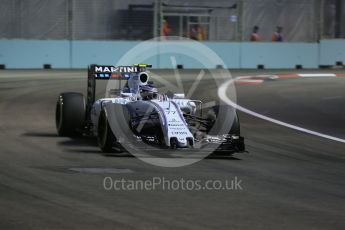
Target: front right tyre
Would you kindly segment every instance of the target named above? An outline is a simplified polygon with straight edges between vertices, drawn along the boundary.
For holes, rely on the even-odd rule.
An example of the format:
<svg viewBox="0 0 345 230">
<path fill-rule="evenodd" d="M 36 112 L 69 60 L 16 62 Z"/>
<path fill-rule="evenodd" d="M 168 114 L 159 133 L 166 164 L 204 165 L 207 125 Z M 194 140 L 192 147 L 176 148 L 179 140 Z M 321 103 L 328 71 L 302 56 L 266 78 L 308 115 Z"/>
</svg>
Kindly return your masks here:
<svg viewBox="0 0 345 230">
<path fill-rule="evenodd" d="M 110 153 L 115 151 L 113 148 L 113 147 L 116 143 L 116 139 L 113 133 L 109 124 L 109 122 L 106 115 L 106 112 L 103 110 L 100 115 L 98 125 L 97 135 L 98 143 L 99 147 L 100 147 L 102 152 L 105 153 Z"/>
</svg>

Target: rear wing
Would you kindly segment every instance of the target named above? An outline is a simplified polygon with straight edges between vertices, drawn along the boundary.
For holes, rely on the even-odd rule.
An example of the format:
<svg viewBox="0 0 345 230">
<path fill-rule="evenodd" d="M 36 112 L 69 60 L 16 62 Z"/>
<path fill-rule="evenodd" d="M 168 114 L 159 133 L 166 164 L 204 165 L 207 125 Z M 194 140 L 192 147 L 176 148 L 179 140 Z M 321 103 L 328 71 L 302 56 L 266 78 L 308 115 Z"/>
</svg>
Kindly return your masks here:
<svg viewBox="0 0 345 230">
<path fill-rule="evenodd" d="M 147 68 L 151 68 L 153 65 L 145 64 L 135 64 L 131 66 L 116 66 L 94 65 L 90 65 L 88 68 L 87 92 L 87 103 L 86 101 L 87 120 L 90 119 L 90 113 L 93 103 L 94 105 L 95 100 L 96 80 L 128 80 L 132 76 L 137 74 L 141 72 L 146 72 Z"/>
</svg>

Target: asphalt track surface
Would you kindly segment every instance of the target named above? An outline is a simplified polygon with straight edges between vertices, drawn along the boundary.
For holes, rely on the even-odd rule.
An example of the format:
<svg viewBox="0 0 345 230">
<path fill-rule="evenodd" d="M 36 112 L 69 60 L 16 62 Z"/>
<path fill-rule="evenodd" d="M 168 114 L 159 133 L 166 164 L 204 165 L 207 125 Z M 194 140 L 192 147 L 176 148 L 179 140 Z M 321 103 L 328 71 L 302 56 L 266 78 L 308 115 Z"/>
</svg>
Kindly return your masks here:
<svg viewBox="0 0 345 230">
<path fill-rule="evenodd" d="M 113 156 L 102 156 L 94 140 L 89 138 L 63 138 L 56 135 L 54 120 L 55 103 L 59 93 L 63 91 L 85 92 L 86 78 L 85 71 L 0 71 L 0 229 L 345 229 L 345 148 L 344 144 L 303 133 L 273 124 L 240 112 L 242 131 L 249 154 L 238 154 L 233 157 L 212 157 L 182 168 L 168 168 L 153 166 L 129 155 Z M 287 79 L 276 81 L 268 81 L 259 85 L 237 85 L 238 104 L 255 111 L 295 125 L 343 138 L 345 125 L 345 78 Z M 225 190 L 177 191 L 158 189 L 151 191 L 126 191 L 104 190 L 103 181 L 106 175 L 114 179 L 139 180 L 151 180 L 156 177 L 174 180 L 230 180 L 236 177 L 241 181 L 242 190 Z M 217 88 L 205 78 L 196 90 L 196 96 L 204 99 L 217 98 Z M 265 74 L 268 71 L 235 71 L 232 75 Z M 161 76 L 169 77 L 169 73 L 159 72 Z M 197 75 L 192 71 L 186 71 L 186 75 Z M 190 81 L 187 77 L 185 82 L 187 88 Z M 278 71 L 285 74 L 290 71 Z"/>
</svg>

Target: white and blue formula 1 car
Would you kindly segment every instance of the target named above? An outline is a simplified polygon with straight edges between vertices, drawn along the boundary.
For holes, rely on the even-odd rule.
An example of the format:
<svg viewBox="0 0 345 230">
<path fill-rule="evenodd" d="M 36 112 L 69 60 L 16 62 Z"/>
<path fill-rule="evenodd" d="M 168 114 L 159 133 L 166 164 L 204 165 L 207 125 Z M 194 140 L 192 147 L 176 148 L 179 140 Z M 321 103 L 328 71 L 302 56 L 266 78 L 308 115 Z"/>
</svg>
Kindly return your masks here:
<svg viewBox="0 0 345 230">
<path fill-rule="evenodd" d="M 194 150 L 208 148 L 215 153 L 231 154 L 245 151 L 244 138 L 240 136 L 240 126 L 236 110 L 228 106 L 214 106 L 205 113 L 203 110 L 201 101 L 188 99 L 181 92 L 169 96 L 158 91 L 149 80 L 149 65 L 143 64 L 129 66 L 107 66 L 91 65 L 88 69 L 88 75 L 87 96 L 85 101 L 83 94 L 71 92 L 61 93 L 58 98 L 56 108 L 56 126 L 59 136 L 91 135 L 97 137 L 99 146 L 104 153 L 120 151 L 125 151 L 129 141 L 131 145 L 143 144 L 164 149 L 183 149 L 190 148 Z M 95 100 L 96 80 L 119 81 L 118 88 L 111 88 L 107 93 L 105 98 Z"/>
</svg>

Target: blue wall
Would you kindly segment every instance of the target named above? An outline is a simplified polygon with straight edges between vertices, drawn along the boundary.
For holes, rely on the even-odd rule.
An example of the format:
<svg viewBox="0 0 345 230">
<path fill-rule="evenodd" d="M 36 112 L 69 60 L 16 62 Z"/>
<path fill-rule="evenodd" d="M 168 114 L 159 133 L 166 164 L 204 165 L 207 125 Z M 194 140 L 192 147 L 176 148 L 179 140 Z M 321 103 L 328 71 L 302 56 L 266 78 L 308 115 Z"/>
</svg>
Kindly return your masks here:
<svg viewBox="0 0 345 230">
<path fill-rule="evenodd" d="M 69 52 L 69 42 L 61 40 L 57 41 L 30 40 L 0 40 L 0 64 L 5 64 L 7 68 L 42 68 L 44 64 L 51 64 L 55 68 L 69 68 L 69 61 L 70 57 Z"/>
<path fill-rule="evenodd" d="M 323 65 L 334 65 L 335 63 L 339 61 L 343 62 L 344 65 L 345 63 L 345 39 L 337 39 L 333 40 L 322 40 L 320 43 L 320 64 Z"/>
<path fill-rule="evenodd" d="M 134 46 L 140 42 L 129 41 L 125 42 L 121 41 L 73 41 L 72 44 L 72 68 L 86 68 L 88 65 L 93 64 L 109 65 L 113 65 L 130 49 Z"/>
<path fill-rule="evenodd" d="M 318 55 L 319 55 L 317 43 L 241 43 L 241 68 L 255 68 L 261 64 L 265 66 L 265 68 L 294 68 L 298 65 L 302 65 L 304 68 L 317 68 L 319 64 Z"/>
<path fill-rule="evenodd" d="M 96 64 L 115 65 L 126 52 L 141 42 L 138 41 L 75 41 L 71 42 L 66 40 L 0 40 L 0 64 L 6 65 L 6 68 L 42 68 L 44 64 L 51 64 L 52 68 L 85 68 L 90 64 Z M 295 68 L 296 65 L 301 65 L 305 68 L 316 68 L 320 65 L 333 65 L 338 61 L 345 63 L 345 39 L 337 40 L 323 40 L 319 43 L 251 43 L 245 42 L 241 43 L 235 42 L 204 42 L 202 43 L 215 52 L 223 61 L 226 67 L 231 68 L 257 68 L 258 65 L 263 65 L 267 68 Z M 159 49 L 150 49 L 149 51 L 153 56 L 146 61 L 152 63 L 155 68 L 172 68 L 171 60 L 171 55 L 158 55 Z M 184 64 L 184 68 L 199 68 L 203 67 L 200 63 L 183 55 L 176 55 L 176 64 Z M 217 63 L 213 63 L 207 68 L 214 68 Z M 184 42 L 187 47 L 189 42 L 182 41 L 173 41 L 175 42 Z M 165 41 L 167 44 L 172 41 Z"/>
</svg>

